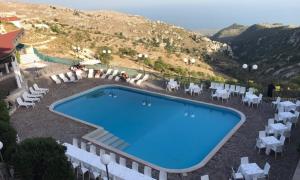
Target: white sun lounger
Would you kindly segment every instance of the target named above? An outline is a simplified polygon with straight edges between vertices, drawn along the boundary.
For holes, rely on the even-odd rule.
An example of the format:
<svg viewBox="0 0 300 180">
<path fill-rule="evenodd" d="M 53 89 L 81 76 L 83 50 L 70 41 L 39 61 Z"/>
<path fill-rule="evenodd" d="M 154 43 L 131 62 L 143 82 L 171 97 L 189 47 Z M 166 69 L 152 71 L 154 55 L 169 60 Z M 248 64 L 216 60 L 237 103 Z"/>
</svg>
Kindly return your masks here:
<svg viewBox="0 0 300 180">
<path fill-rule="evenodd" d="M 72 82 L 62 73 L 61 72 L 58 76 L 64 81 L 62 82 L 66 82 L 64 83 L 68 82 Z"/>
<path fill-rule="evenodd" d="M 94 69 L 89 69 L 88 74 L 88 78 L 94 78 Z"/>
<path fill-rule="evenodd" d="M 38 90 L 37 91 L 34 87 L 30 87 L 34 90 L 33 91 L 40 93 L 38 94 L 46 94 L 47 92 L 46 91 Z"/>
<path fill-rule="evenodd" d="M 32 98 L 38 98 L 43 97 L 39 94 L 40 95 L 30 94 L 29 93 L 25 91 L 23 94 L 27 97 Z"/>
<path fill-rule="evenodd" d="M 43 95 L 41 92 L 37 91 L 36 91 L 31 87 L 29 87 L 29 91 L 30 93 L 39 97 L 42 97 Z"/>
<path fill-rule="evenodd" d="M 101 79 L 104 79 L 111 74 L 112 70 L 113 69 L 108 69 L 106 73 L 101 76 Z"/>
<path fill-rule="evenodd" d="M 35 103 L 25 102 L 19 97 L 18 96 L 17 101 L 18 107 L 22 107 L 21 106 L 28 108 L 29 107 L 34 107 L 35 105 Z"/>
<path fill-rule="evenodd" d="M 53 81 L 57 84 L 61 84 L 62 83 L 60 79 L 58 79 L 56 75 L 51 75 L 53 76 L 50 76 Z"/>
<path fill-rule="evenodd" d="M 78 70 L 74 73 L 76 74 L 77 80 L 83 79 L 82 75 L 82 71 L 80 70 Z"/>
<path fill-rule="evenodd" d="M 108 78 L 109 80 L 113 79 L 113 77 L 117 76 L 117 75 L 119 71 L 118 70 L 114 70 L 112 74 L 111 75 L 110 74 Z"/>
<path fill-rule="evenodd" d="M 103 71 L 103 69 L 100 69 L 100 73 L 96 73 L 95 76 L 95 78 L 100 78 L 100 75 Z"/>
<path fill-rule="evenodd" d="M 132 84 L 136 81 L 140 79 L 142 76 L 142 74 L 140 72 L 136 77 L 130 80 L 129 82 Z"/>
<path fill-rule="evenodd" d="M 138 80 L 136 84 L 140 86 L 142 82 L 146 81 L 147 79 L 148 81 L 149 75 L 150 74 L 145 74 L 145 75 L 142 79 Z"/>
<path fill-rule="evenodd" d="M 35 82 L 33 85 L 34 90 L 38 91 L 42 91 L 46 93 L 50 91 L 49 90 L 48 88 L 42 88 L 38 87 L 38 86 Z"/>
<path fill-rule="evenodd" d="M 24 100 L 24 102 L 39 102 L 40 100 L 40 98 L 34 97 L 35 98 L 31 97 L 25 96 L 27 95 L 23 93 L 22 96 L 22 97 Z"/>
<path fill-rule="evenodd" d="M 69 71 L 68 73 L 67 71 L 67 75 L 70 80 L 70 81 L 75 82 L 76 80 L 75 76 L 74 76 L 73 72 Z"/>
</svg>

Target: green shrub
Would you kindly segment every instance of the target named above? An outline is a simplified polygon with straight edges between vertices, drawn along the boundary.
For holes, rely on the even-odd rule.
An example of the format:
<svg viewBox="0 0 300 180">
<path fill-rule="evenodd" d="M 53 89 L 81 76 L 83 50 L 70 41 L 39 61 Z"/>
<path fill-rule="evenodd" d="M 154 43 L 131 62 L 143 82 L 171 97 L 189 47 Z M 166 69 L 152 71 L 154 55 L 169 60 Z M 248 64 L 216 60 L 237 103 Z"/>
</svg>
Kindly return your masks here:
<svg viewBox="0 0 300 180">
<path fill-rule="evenodd" d="M 1 150 L 4 155 L 4 159 L 7 160 L 9 159 L 9 155 L 10 155 L 7 150 L 10 149 L 14 148 L 16 144 L 16 133 L 15 129 L 11 126 L 10 125 L 10 124 L 6 122 L 0 121 L 0 140 L 3 144 L 3 149 Z"/>
<path fill-rule="evenodd" d="M 20 175 L 21 179 L 28 180 L 74 180 L 74 175 L 70 163 L 65 155 L 66 147 L 58 144 L 56 142 L 53 138 L 35 138 L 31 139 L 27 139 L 22 142 L 18 145 L 17 145 L 15 153 L 12 156 L 11 162 L 16 170 Z"/>
<path fill-rule="evenodd" d="M 1 100 L 0 98 L 0 121 L 7 122 L 9 122 L 9 118 L 10 119 L 8 110 L 7 105 L 4 100 Z"/>
</svg>

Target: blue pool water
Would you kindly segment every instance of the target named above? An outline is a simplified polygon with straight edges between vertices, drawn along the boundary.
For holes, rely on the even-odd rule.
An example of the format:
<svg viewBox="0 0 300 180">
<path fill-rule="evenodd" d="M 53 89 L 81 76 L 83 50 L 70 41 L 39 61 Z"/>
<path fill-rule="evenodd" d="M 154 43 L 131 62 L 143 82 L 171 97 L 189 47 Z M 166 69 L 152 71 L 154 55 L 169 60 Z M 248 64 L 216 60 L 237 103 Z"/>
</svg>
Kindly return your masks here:
<svg viewBox="0 0 300 180">
<path fill-rule="evenodd" d="M 116 86 L 96 88 L 92 91 L 56 104 L 53 110 L 78 119 L 100 126 L 129 144 L 130 145 L 122 151 L 158 166 L 169 169 L 182 169 L 191 167 L 202 161 L 210 152 L 237 124 L 241 119 L 240 115 L 236 112 L 230 110 L 204 104 L 197 103 L 186 100 L 169 97 L 139 90 Z"/>
</svg>

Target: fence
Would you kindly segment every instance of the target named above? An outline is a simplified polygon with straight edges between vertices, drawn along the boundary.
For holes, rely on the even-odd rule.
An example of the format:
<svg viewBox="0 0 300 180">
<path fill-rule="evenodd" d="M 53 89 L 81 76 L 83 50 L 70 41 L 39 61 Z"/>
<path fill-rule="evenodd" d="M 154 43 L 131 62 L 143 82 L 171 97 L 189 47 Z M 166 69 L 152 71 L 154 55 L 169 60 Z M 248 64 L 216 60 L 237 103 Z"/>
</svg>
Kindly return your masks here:
<svg viewBox="0 0 300 180">
<path fill-rule="evenodd" d="M 49 62 L 58 63 L 60 64 L 71 65 L 69 66 L 77 64 L 80 62 L 79 60 L 69 59 L 54 57 L 50 57 L 52 56 L 45 55 L 41 53 L 36 49 L 34 47 L 33 51 L 34 50 L 35 55 L 39 57 L 41 60 Z"/>
<path fill-rule="evenodd" d="M 189 82 L 199 83 L 203 83 L 207 86 L 209 86 L 211 81 L 214 81 L 209 79 L 191 77 L 179 76 L 175 74 L 158 73 L 141 70 L 136 69 L 117 66 L 114 66 L 102 64 L 98 64 L 96 65 L 91 65 L 87 66 L 87 68 L 98 69 L 109 69 L 107 68 L 117 69 L 120 71 L 126 71 L 126 74 L 127 72 L 129 76 L 134 76 L 139 73 L 146 73 L 150 74 L 153 78 L 158 80 L 165 81 L 171 78 L 177 79 L 178 83 L 179 81 L 181 86 L 188 86 Z M 41 53 L 36 49 L 34 47 L 34 52 L 40 59 L 44 61 L 62 64 L 69 65 L 71 66 L 79 63 L 81 61 L 79 60 L 69 59 L 53 57 L 45 55 Z M 294 97 L 291 99 L 300 99 L 300 93 L 299 91 L 285 90 L 285 89 L 278 92 L 276 92 L 272 95 L 276 96 L 285 97 Z M 267 90 L 266 87 L 264 87 L 260 85 L 250 85 L 255 87 L 260 92 L 266 95 Z M 244 86 L 248 86 L 245 83 L 241 82 L 221 82 L 223 83 L 236 84 Z"/>
</svg>

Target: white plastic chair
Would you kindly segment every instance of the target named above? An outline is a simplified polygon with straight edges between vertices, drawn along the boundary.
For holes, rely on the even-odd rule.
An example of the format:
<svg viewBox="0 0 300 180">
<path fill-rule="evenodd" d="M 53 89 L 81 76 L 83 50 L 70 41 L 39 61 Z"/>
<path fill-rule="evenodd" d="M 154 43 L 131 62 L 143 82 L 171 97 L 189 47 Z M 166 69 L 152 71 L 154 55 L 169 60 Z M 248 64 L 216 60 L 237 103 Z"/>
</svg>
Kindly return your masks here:
<svg viewBox="0 0 300 180">
<path fill-rule="evenodd" d="M 96 146 L 94 145 L 90 145 L 90 152 L 96 155 Z"/>
<path fill-rule="evenodd" d="M 272 118 L 268 119 L 268 125 L 274 124 L 274 120 L 275 119 Z"/>
<path fill-rule="evenodd" d="M 125 167 L 126 167 L 126 159 L 121 157 L 119 159 L 119 164 Z"/>
<path fill-rule="evenodd" d="M 73 146 L 78 147 L 78 139 L 74 138 L 73 138 L 72 142 Z"/>
<path fill-rule="evenodd" d="M 112 162 L 116 162 L 116 154 L 111 152 L 110 153 L 110 157 Z"/>
<path fill-rule="evenodd" d="M 278 97 L 277 96 L 276 101 L 272 101 L 272 106 L 276 107 L 279 103 L 280 103 L 281 99 L 282 98 Z"/>
<path fill-rule="evenodd" d="M 152 169 L 150 167 L 146 166 L 144 168 L 144 174 L 147 176 L 152 177 Z"/>
<path fill-rule="evenodd" d="M 259 131 L 259 138 L 266 137 L 266 132 L 264 131 Z"/>
<path fill-rule="evenodd" d="M 82 179 L 84 180 L 84 176 L 86 172 L 87 174 L 88 170 L 88 169 L 84 167 L 82 163 L 81 163 L 79 168 L 78 169 L 77 174 L 78 172 L 81 176 L 82 174 Z M 90 177 L 90 174 L 89 175 Z M 89 177 L 89 179 L 90 179 L 90 178 Z"/>
<path fill-rule="evenodd" d="M 249 158 L 247 157 L 241 157 L 241 164 L 248 164 L 249 162 Z"/>
<path fill-rule="evenodd" d="M 257 138 L 256 141 L 256 146 L 254 147 L 258 148 L 259 151 L 258 151 L 260 154 L 260 150 L 266 148 L 266 145 L 262 142 L 260 138 Z"/>
<path fill-rule="evenodd" d="M 205 176 L 201 176 L 201 180 L 209 180 L 209 176 L 207 175 L 203 175 Z"/>
<path fill-rule="evenodd" d="M 100 149 L 100 156 L 104 155 L 106 152 L 104 149 Z"/>
<path fill-rule="evenodd" d="M 138 172 L 140 172 L 138 170 L 139 164 L 138 163 L 133 161 L 132 164 L 132 169 Z"/>
<path fill-rule="evenodd" d="M 167 173 L 166 172 L 161 170 L 159 173 L 159 179 L 157 180 L 167 180 Z"/>
<path fill-rule="evenodd" d="M 245 87 L 241 87 L 239 93 L 239 95 L 244 95 L 246 91 L 246 88 Z"/>
<path fill-rule="evenodd" d="M 81 144 L 80 148 L 84 150 L 86 150 L 86 143 L 82 141 L 81 140 Z"/>
<path fill-rule="evenodd" d="M 241 173 L 237 172 L 235 172 L 235 171 L 232 166 L 232 177 L 234 180 L 243 179 L 244 179 L 243 175 Z"/>
</svg>

